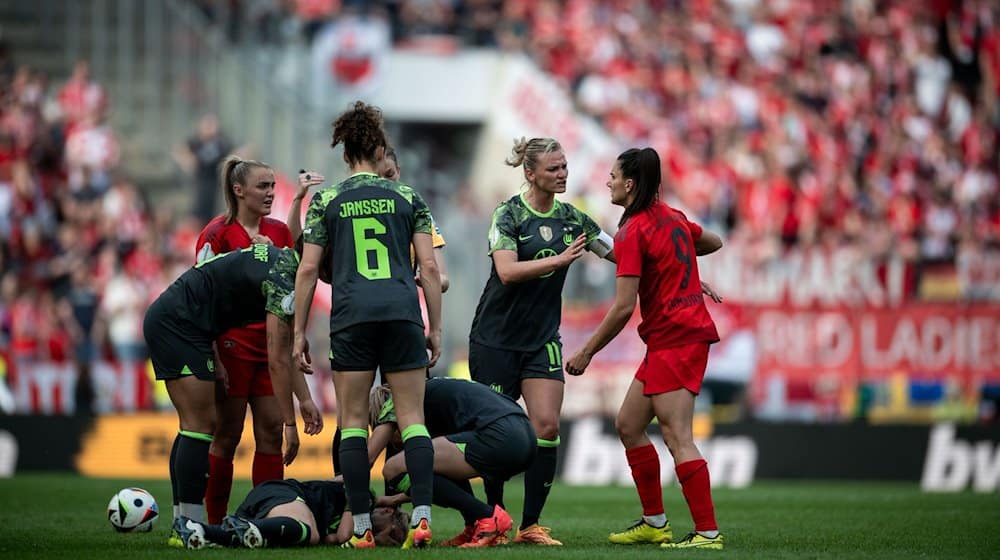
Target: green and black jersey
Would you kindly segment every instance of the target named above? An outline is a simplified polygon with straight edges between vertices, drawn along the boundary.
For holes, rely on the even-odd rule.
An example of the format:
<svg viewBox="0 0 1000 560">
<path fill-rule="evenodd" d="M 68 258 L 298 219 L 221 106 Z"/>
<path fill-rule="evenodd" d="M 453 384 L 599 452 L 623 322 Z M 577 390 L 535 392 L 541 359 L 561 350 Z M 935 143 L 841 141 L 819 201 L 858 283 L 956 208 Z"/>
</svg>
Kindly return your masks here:
<svg viewBox="0 0 1000 560">
<path fill-rule="evenodd" d="M 159 298 L 163 307 L 175 317 L 213 338 L 234 327 L 264 321 L 268 312 L 288 322 L 294 314 L 294 283 L 299 261 L 298 255 L 292 248 L 279 248 L 272 245 L 257 244 L 240 250 L 218 255 L 196 265 L 181 275 Z"/>
<path fill-rule="evenodd" d="M 303 502 L 312 512 L 321 538 L 337 531 L 347 506 L 346 494 L 342 482 L 323 480 L 301 481 L 289 477 L 289 479 L 266 481 L 253 488 L 237 509 L 236 514 L 251 521 L 263 520 L 275 506 L 295 501 Z"/>
<path fill-rule="evenodd" d="M 526 416 L 524 410 L 511 398 L 495 392 L 486 385 L 463 379 L 447 378 L 429 378 L 426 383 L 424 398 L 424 408 L 425 424 L 431 436 L 436 437 L 477 430 L 486 426 L 499 418 L 512 415 Z M 397 422 L 393 402 L 389 398 L 378 415 L 377 425 L 387 422 Z"/>
<path fill-rule="evenodd" d="M 562 307 L 562 291 L 568 268 L 564 267 L 537 279 L 505 285 L 501 282 L 494 263 L 489 278 L 477 307 L 470 334 L 472 342 L 495 348 L 519 351 L 535 351 L 558 336 Z M 591 218 L 570 204 L 555 200 L 551 211 L 543 214 L 531 209 L 521 193 L 500 204 L 493 214 L 489 235 L 489 255 L 498 250 L 516 250 L 519 262 L 559 255 L 581 234 L 586 234 L 588 244 L 600 235 L 601 229 Z"/>
<path fill-rule="evenodd" d="M 330 245 L 332 259 L 332 290 L 331 333 L 359 323 L 404 320 L 423 325 L 410 256 L 410 246 L 414 232 L 431 234 L 433 225 L 430 211 L 420 195 L 409 186 L 384 179 L 372 173 L 357 173 L 334 187 L 317 192 L 310 203 L 303 232 L 305 242 L 322 246 Z"/>
</svg>

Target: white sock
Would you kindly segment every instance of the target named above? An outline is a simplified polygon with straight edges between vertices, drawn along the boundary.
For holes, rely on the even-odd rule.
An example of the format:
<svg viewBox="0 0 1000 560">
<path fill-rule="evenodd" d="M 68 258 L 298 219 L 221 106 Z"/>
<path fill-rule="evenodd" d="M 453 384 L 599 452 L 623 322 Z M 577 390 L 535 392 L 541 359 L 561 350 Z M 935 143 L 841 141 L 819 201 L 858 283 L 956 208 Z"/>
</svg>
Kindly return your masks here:
<svg viewBox="0 0 1000 560">
<path fill-rule="evenodd" d="M 365 532 L 372 529 L 370 513 L 361 514 L 353 515 L 354 529 L 354 534 L 358 536 L 364 535 Z"/>
<path fill-rule="evenodd" d="M 660 514 L 652 515 L 643 515 L 643 520 L 648 524 L 656 528 L 662 528 L 667 524 L 667 519 L 664 512 Z"/>
<path fill-rule="evenodd" d="M 203 524 L 206 522 L 205 504 L 191 504 L 182 502 L 179 506 L 179 515 L 183 516 Z"/>
<path fill-rule="evenodd" d="M 711 530 L 707 531 L 697 531 L 698 533 L 699 534 L 707 538 L 713 539 L 717 537 L 719 535 L 719 531 L 717 530 Z"/>
<path fill-rule="evenodd" d="M 412 521 L 411 526 L 416 526 L 420 519 L 426 519 L 429 525 L 431 522 L 431 507 L 427 505 L 413 507 Z"/>
</svg>

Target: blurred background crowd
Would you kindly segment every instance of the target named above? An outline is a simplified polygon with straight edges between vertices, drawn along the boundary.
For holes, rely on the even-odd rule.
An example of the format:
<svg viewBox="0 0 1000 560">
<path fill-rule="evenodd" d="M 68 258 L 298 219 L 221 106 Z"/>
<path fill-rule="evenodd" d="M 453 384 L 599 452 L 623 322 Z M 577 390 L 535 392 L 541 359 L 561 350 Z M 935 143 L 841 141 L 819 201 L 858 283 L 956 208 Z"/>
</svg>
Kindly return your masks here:
<svg viewBox="0 0 1000 560">
<path fill-rule="evenodd" d="M 370 18 L 388 27 L 394 48 L 446 54 L 474 47 L 524 53 L 569 92 L 577 110 L 598 122 L 622 147 L 652 145 L 663 155 L 666 186 L 674 202 L 759 260 L 774 259 L 791 248 L 851 245 L 875 258 L 902 258 L 912 270 L 906 297 L 920 299 L 919 273 L 937 266 L 954 266 L 960 252 L 975 255 L 1000 248 L 1000 202 L 997 146 L 1000 139 L 1000 3 L 983 0 L 909 2 L 869 0 L 389 0 L 375 3 L 343 0 L 189 0 L 232 44 L 309 45 L 327 28 L 346 16 Z M 93 358 L 131 362 L 146 357 L 140 326 L 145 308 L 193 259 L 195 237 L 210 217 L 222 210 L 214 168 L 227 153 L 258 138 L 226 138 L 214 116 L 204 117 L 185 143 L 163 147 L 188 206 L 162 204 L 123 170 L 122 156 L 130 139 L 108 124 L 117 100 L 90 74 L 87 60 L 78 60 L 67 73 L 54 75 L 20 62 L 18 43 L 0 35 L 0 352 L 4 365 L 23 360 L 77 361 L 83 373 Z"/>
</svg>

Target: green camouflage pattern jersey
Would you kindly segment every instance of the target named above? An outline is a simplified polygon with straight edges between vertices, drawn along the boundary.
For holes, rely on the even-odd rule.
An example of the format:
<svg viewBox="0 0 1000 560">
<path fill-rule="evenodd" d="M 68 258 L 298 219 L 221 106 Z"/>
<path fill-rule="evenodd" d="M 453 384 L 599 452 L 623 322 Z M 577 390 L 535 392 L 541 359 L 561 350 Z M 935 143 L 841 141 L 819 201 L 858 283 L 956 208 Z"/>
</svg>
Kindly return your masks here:
<svg viewBox="0 0 1000 560">
<path fill-rule="evenodd" d="M 289 323 L 294 313 L 294 283 L 299 261 L 299 255 L 291 248 L 279 248 L 272 245 L 257 244 L 243 249 L 215 256 L 196 265 L 181 275 L 160 297 L 175 316 L 184 320 L 198 330 L 214 338 L 233 327 L 264 321 L 268 312 Z"/>
<path fill-rule="evenodd" d="M 384 179 L 372 173 L 357 173 L 334 187 L 317 192 L 308 207 L 303 242 L 323 246 L 330 245 L 332 272 L 332 304 L 330 328 L 332 333 L 358 323 L 403 320 L 423 325 L 410 256 L 410 246 L 414 232 L 431 234 L 433 223 L 430 210 L 419 194 L 409 186 Z"/>
<path fill-rule="evenodd" d="M 432 377 L 427 379 L 424 398 L 425 425 L 432 438 L 480 429 L 500 418 L 512 415 L 527 416 L 523 409 L 512 399 L 505 395 L 495 392 L 486 385 L 465 379 Z M 397 422 L 393 401 L 388 398 L 377 416 L 376 426 L 389 422 Z"/>
<path fill-rule="evenodd" d="M 500 349 L 531 352 L 539 349 L 546 343 L 558 337 L 562 307 L 562 291 L 568 268 L 564 267 L 537 279 L 505 285 L 501 282 L 491 258 L 491 273 L 477 307 L 469 338 L 479 344 Z M 539 259 L 560 254 L 580 235 L 586 233 L 587 245 L 599 236 L 601 229 L 591 218 L 570 204 L 555 200 L 551 210 L 543 214 L 531 209 L 521 193 L 500 204 L 494 212 L 489 233 L 489 256 L 498 250 L 511 250 L 517 252 L 518 262 Z"/>
</svg>

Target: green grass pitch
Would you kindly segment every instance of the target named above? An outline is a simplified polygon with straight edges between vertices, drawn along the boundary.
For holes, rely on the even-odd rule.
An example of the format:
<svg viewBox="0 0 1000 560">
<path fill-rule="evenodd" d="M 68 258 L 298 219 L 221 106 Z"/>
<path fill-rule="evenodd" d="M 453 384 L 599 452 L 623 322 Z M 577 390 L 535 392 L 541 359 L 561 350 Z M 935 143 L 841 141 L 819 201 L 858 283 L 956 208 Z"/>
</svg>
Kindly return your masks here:
<svg viewBox="0 0 1000 560">
<path fill-rule="evenodd" d="M 168 481 L 131 481 L 90 479 L 68 474 L 31 474 L 0 480 L 0 558 L 129 559 L 191 558 L 326 559 L 333 557 L 402 558 L 422 555 L 427 558 L 627 559 L 638 558 L 826 558 L 835 559 L 1000 558 L 1000 494 L 924 494 L 913 484 L 858 483 L 760 482 L 745 490 L 715 489 L 716 514 L 726 538 L 726 551 L 671 551 L 648 546 L 624 547 L 607 544 L 607 533 L 626 526 L 641 513 L 632 487 L 581 488 L 555 485 L 542 520 L 566 546 L 557 549 L 512 545 L 486 550 L 458 550 L 438 548 L 422 551 L 380 549 L 374 552 L 323 548 L 268 550 L 177 550 L 166 546 L 170 517 L 170 494 Z M 157 498 L 162 513 L 153 532 L 144 534 L 117 534 L 110 528 L 104 509 L 115 490 L 132 485 L 146 488 Z M 678 487 L 665 488 L 666 507 L 677 539 L 693 527 Z M 456 512 L 435 508 L 433 526 L 436 540 L 445 540 L 461 530 L 461 519 Z M 508 505 L 516 520 L 520 509 L 520 479 L 507 486 Z M 249 484 L 240 480 L 233 495 L 244 496 Z"/>
</svg>

